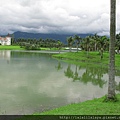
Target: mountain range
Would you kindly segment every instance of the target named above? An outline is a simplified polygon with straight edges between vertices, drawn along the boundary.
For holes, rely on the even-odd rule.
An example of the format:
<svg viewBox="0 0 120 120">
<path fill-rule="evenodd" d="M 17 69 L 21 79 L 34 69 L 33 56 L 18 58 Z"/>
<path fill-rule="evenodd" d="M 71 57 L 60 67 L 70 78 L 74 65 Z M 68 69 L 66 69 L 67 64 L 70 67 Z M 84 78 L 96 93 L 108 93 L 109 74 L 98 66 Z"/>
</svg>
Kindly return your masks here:
<svg viewBox="0 0 120 120">
<path fill-rule="evenodd" d="M 11 36 L 14 35 L 14 39 L 17 40 L 18 38 L 22 38 L 26 39 L 30 38 L 31 39 L 41 39 L 39 38 L 46 39 L 50 39 L 59 40 L 64 43 L 67 43 L 66 39 L 67 41 L 67 37 L 74 36 L 75 34 L 62 34 L 48 33 L 31 33 L 18 31 L 16 33 L 15 31 L 12 35 L 11 33 Z M 89 35 L 93 35 L 91 34 L 76 34 L 79 36 L 82 38 L 84 38 Z"/>
</svg>

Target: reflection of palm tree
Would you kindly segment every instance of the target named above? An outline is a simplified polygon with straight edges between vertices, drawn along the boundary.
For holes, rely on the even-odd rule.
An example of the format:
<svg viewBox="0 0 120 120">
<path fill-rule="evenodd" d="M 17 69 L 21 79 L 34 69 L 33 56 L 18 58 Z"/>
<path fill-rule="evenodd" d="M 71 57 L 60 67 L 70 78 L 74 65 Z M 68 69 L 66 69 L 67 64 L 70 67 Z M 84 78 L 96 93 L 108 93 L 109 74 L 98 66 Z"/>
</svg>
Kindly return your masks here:
<svg viewBox="0 0 120 120">
<path fill-rule="evenodd" d="M 78 73 L 77 64 L 76 67 L 75 72 L 73 76 L 73 81 L 78 80 L 80 80 L 80 76 L 79 78 Z"/>
<path fill-rule="evenodd" d="M 69 78 L 72 78 L 74 80 L 72 81 L 80 80 L 80 77 L 78 75 L 78 69 L 76 64 L 76 68 L 74 73 L 71 69 L 71 65 L 69 64 L 67 69 L 68 70 L 64 71 L 65 76 Z"/>
<path fill-rule="evenodd" d="M 87 76 L 86 79 L 87 78 L 85 82 L 85 83 L 90 82 L 92 82 L 93 85 L 99 85 L 100 88 L 104 87 L 103 86 L 106 82 L 106 81 L 102 79 L 104 73 L 108 72 L 106 70 L 105 72 L 102 68 L 96 69 L 98 68 L 91 68 L 93 67 L 89 68 L 87 66 L 86 71 L 84 75 L 84 77 L 83 81 L 85 78 L 85 76 Z M 87 80 L 88 80 L 88 81 L 87 82 Z"/>
<path fill-rule="evenodd" d="M 92 78 L 89 77 L 89 73 L 87 69 L 86 70 L 83 74 L 81 78 L 81 82 L 84 82 L 82 83 L 87 84 L 90 80 Z"/>
<path fill-rule="evenodd" d="M 77 80 L 79 80 L 85 84 L 88 84 L 86 83 L 90 82 L 94 85 L 99 85 L 100 88 L 102 88 L 104 84 L 106 84 L 107 81 L 105 81 L 102 79 L 103 75 L 103 74 L 107 73 L 107 70 L 103 70 L 102 68 L 98 69 L 99 68 L 93 68 L 87 67 L 86 70 L 81 77 L 78 77 L 77 73 L 76 76 L 77 74 L 77 79 L 74 79 L 74 81 Z"/>
<path fill-rule="evenodd" d="M 65 76 L 67 76 L 69 78 L 73 78 L 73 71 L 71 69 L 71 65 L 69 64 L 66 71 L 64 71 Z"/>
<path fill-rule="evenodd" d="M 78 80 L 83 83 L 86 84 L 91 82 L 93 85 L 97 86 L 97 84 L 100 88 L 104 87 L 102 86 L 108 82 L 102 79 L 103 78 L 103 74 L 107 73 L 107 69 L 103 69 L 102 67 L 98 69 L 99 68 L 92 67 L 88 67 L 87 65 L 86 71 L 80 76 L 79 77 L 78 70 L 81 70 L 79 69 L 78 68 L 76 64 L 76 68 L 74 73 L 71 69 L 71 65 L 69 64 L 67 69 L 68 70 L 64 71 L 65 76 L 69 78 L 72 78 L 74 82 Z"/>
<path fill-rule="evenodd" d="M 63 68 L 60 62 L 58 62 L 58 65 L 54 67 L 58 69 L 56 70 L 59 70 Z"/>
</svg>

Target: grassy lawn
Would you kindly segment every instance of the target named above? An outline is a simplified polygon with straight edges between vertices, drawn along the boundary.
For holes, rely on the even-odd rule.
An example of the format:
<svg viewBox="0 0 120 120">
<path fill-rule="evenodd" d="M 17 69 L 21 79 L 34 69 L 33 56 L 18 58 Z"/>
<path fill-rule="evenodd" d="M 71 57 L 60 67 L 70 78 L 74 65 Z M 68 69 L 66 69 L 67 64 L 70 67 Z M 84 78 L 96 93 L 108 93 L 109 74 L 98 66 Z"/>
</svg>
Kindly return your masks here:
<svg viewBox="0 0 120 120">
<path fill-rule="evenodd" d="M 40 50 L 57 50 L 58 52 L 58 48 L 50 48 L 52 49 L 48 48 L 41 47 Z"/>
<path fill-rule="evenodd" d="M 22 50 L 24 49 L 19 47 L 21 46 L 11 46 L 13 45 L 8 46 L 4 46 L 0 45 L 0 50 Z"/>
<path fill-rule="evenodd" d="M 20 46 L 11 46 L 13 45 L 8 46 L 4 46 L 0 45 L 0 50 L 26 50 L 24 48 L 20 48 Z M 57 50 L 58 52 L 58 48 L 50 48 L 52 49 L 48 48 L 41 47 L 40 50 Z"/>
<path fill-rule="evenodd" d="M 60 59 L 66 62 L 79 65 L 85 67 L 83 66 L 89 65 L 90 67 L 90 65 L 94 66 L 98 66 L 98 67 L 102 65 L 104 67 L 108 67 L 109 59 L 109 53 L 107 52 L 104 53 L 103 58 L 102 60 L 100 57 L 99 52 L 89 52 L 89 54 L 87 57 L 87 53 L 84 51 L 80 51 L 82 52 L 70 52 L 66 53 L 58 54 L 53 55 L 53 57 Z M 120 55 L 118 54 L 116 54 L 115 57 L 116 60 L 115 61 L 116 63 L 115 64 L 117 69 L 120 68 L 120 62 L 119 64 Z"/>
<path fill-rule="evenodd" d="M 120 101 L 115 102 L 106 102 L 104 101 L 105 97 L 105 96 L 101 98 L 96 98 L 92 100 L 89 100 L 84 102 L 72 104 L 58 108 L 48 111 L 43 112 L 41 113 L 37 113 L 33 115 L 120 115 Z M 117 94 L 117 98 L 120 100 L 120 94 Z"/>
</svg>

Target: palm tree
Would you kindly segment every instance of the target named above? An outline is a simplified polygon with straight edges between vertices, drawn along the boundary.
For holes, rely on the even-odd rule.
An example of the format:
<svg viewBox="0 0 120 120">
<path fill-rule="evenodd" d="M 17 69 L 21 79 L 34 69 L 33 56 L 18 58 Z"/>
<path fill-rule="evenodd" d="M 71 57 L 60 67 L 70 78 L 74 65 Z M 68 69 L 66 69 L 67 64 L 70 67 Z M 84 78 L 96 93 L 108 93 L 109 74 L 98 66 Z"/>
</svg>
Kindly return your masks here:
<svg viewBox="0 0 120 120">
<path fill-rule="evenodd" d="M 100 49 L 99 48 L 101 59 L 103 58 L 103 54 L 104 48 L 107 38 L 106 36 L 101 36 L 98 40 L 98 42 Z"/>
<path fill-rule="evenodd" d="M 67 38 L 68 46 L 70 47 L 70 51 L 71 53 L 71 48 L 73 44 L 74 40 L 72 36 L 71 36 Z"/>
<path fill-rule="evenodd" d="M 76 42 L 77 47 L 77 51 L 78 53 L 78 48 L 81 41 L 81 40 L 80 36 L 75 35 L 74 38 L 74 39 Z"/>
<path fill-rule="evenodd" d="M 87 57 L 89 57 L 90 44 L 90 37 L 88 35 L 85 39 L 86 47 L 87 53 Z"/>
<path fill-rule="evenodd" d="M 115 98 L 115 45 L 116 31 L 116 0 L 110 0 L 110 11 L 111 9 L 110 14 L 110 46 L 109 51 L 110 55 L 109 60 L 109 79 L 108 88 L 108 92 L 107 99 L 110 100 L 114 100 Z"/>
<path fill-rule="evenodd" d="M 116 53 L 120 53 L 119 51 L 120 49 L 120 33 L 118 34 L 116 34 L 116 41 L 115 46 L 117 51 L 116 52 Z"/>
<path fill-rule="evenodd" d="M 94 46 L 95 51 L 97 51 L 97 46 L 99 37 L 96 32 L 92 38 L 92 40 L 93 38 L 95 43 Z"/>
<path fill-rule="evenodd" d="M 11 44 L 13 45 L 15 43 L 14 32 L 12 35 Z"/>
<path fill-rule="evenodd" d="M 59 40 L 58 40 L 56 45 L 59 51 L 60 54 L 60 49 L 61 49 L 63 45 L 61 41 Z"/>
</svg>

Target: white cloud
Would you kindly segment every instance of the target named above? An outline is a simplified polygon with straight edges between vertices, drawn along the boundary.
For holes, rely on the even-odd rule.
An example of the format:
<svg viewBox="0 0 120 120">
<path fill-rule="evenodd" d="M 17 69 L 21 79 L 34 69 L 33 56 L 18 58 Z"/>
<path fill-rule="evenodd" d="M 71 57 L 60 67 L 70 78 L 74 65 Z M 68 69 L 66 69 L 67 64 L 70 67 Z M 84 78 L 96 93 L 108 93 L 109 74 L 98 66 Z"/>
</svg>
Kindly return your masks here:
<svg viewBox="0 0 120 120">
<path fill-rule="evenodd" d="M 35 32 L 50 33 L 54 32 L 59 33 L 90 33 L 109 34 L 109 25 L 110 1 L 106 0 L 55 0 L 6 0 L 0 0 L 0 24 L 1 22 L 0 30 L 0 34 L 7 34 L 8 32 L 12 33 L 12 32 L 20 30 L 21 31 Z M 120 13 L 119 14 L 120 8 L 120 0 L 117 0 L 117 18 L 118 20 L 119 19 Z M 120 31 L 120 23 L 117 19 L 117 30 Z"/>
</svg>

